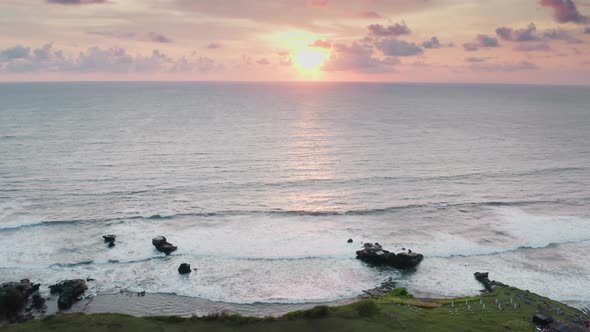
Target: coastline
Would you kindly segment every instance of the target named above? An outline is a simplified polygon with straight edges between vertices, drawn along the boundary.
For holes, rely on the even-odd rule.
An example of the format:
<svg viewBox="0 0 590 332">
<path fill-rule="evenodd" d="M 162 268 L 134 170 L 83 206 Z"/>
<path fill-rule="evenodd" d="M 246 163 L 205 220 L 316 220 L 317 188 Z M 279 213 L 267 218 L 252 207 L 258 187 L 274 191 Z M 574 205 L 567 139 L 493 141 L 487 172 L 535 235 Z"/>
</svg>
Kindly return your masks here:
<svg viewBox="0 0 590 332">
<path fill-rule="evenodd" d="M 112 308 L 116 308 L 117 302 L 126 299 L 137 304 L 176 296 L 149 295 L 134 297 L 128 294 L 95 297 L 93 306 L 79 302 L 82 307 L 91 308 L 85 313 L 80 312 L 54 315 L 21 323 L 0 325 L 2 331 L 47 331 L 58 330 L 99 331 L 125 330 L 136 331 L 174 331 L 197 330 L 235 331 L 342 331 L 343 326 L 349 331 L 462 331 L 535 331 L 536 326 L 532 321 L 533 315 L 540 314 L 550 318 L 554 323 L 567 328 L 559 331 L 586 331 L 590 313 L 577 309 L 530 292 L 498 283 L 494 290 L 476 296 L 447 299 L 418 299 L 409 294 L 403 289 L 398 288 L 386 294 L 371 299 L 357 300 L 347 304 L 333 305 L 317 305 L 310 309 L 294 311 L 278 316 L 253 317 L 230 312 L 219 312 L 215 314 L 181 317 L 177 315 L 166 315 L 164 310 L 160 315 L 153 315 L 142 317 L 112 313 L 98 313 L 102 306 L 110 303 Z"/>
<path fill-rule="evenodd" d="M 251 317 L 281 316 L 290 312 L 309 309 L 319 305 L 332 306 L 346 305 L 361 300 L 361 296 L 333 301 L 325 302 L 283 303 L 262 303 L 242 304 L 212 301 L 202 298 L 181 296 L 175 294 L 153 293 L 122 292 L 111 294 L 101 294 L 84 298 L 65 311 L 59 311 L 57 304 L 57 297 L 53 296 L 48 299 L 46 312 L 37 316 L 37 318 L 44 318 L 48 316 L 59 314 L 99 314 L 110 313 L 126 315 L 137 317 L 162 316 L 177 316 L 182 317 L 203 316 L 220 313 L 233 314 Z"/>
</svg>

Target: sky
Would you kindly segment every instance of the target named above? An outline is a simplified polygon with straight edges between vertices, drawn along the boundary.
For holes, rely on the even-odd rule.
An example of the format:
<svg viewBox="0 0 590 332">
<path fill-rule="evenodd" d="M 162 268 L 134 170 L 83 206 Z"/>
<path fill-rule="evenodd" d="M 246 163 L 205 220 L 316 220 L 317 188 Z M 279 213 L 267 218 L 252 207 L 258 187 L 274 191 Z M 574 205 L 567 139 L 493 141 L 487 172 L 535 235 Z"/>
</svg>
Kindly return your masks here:
<svg viewBox="0 0 590 332">
<path fill-rule="evenodd" d="M 214 0 L 0 0 L 0 81 L 126 81 L 130 80 L 251 81 L 336 81 L 505 83 L 590 85 L 590 0 Z"/>
</svg>

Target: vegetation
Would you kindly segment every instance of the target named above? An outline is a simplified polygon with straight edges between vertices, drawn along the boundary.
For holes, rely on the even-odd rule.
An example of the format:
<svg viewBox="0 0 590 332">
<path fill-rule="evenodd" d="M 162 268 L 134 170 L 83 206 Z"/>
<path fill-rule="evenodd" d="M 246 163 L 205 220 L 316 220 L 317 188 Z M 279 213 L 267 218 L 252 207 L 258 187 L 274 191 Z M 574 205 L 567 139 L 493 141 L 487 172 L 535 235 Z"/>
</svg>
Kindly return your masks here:
<svg viewBox="0 0 590 332">
<path fill-rule="evenodd" d="M 20 324 L 0 326 L 0 330 L 8 332 L 83 331 L 93 332 L 106 331 L 139 331 L 143 332 L 158 331 L 242 331 L 247 332 L 270 331 L 360 331 L 364 332 L 383 331 L 536 331 L 531 322 L 532 315 L 540 310 L 567 324 L 575 324 L 584 314 L 580 311 L 562 304 L 526 291 L 503 286 L 492 293 L 473 297 L 451 299 L 429 300 L 416 299 L 404 289 L 397 289 L 382 297 L 370 300 L 365 300 L 347 305 L 334 307 L 320 306 L 311 309 L 292 312 L 282 317 L 269 317 L 261 318 L 224 314 L 217 314 L 200 317 L 185 318 L 175 317 L 152 317 L 140 318 L 117 314 L 95 314 L 91 315 L 75 314 L 52 316 L 42 320 L 35 320 Z"/>
</svg>

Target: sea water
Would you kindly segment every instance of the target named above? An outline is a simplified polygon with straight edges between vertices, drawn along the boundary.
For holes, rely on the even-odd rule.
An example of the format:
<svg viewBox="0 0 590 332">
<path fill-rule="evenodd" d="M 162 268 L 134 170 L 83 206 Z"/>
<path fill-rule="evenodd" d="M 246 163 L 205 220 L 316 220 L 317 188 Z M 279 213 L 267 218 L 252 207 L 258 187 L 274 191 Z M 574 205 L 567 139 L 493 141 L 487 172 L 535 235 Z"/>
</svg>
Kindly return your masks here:
<svg viewBox="0 0 590 332">
<path fill-rule="evenodd" d="M 491 278 L 562 301 L 590 303 L 590 134 L 590 88 L 576 87 L 476 85 L 423 85 L 335 83 L 102 83 L 4 83 L 0 90 L 0 282 L 29 278 L 46 286 L 63 279 L 91 277 L 89 294 L 111 294 L 122 290 L 167 293 L 229 303 L 304 303 L 333 301 L 354 297 L 390 278 L 415 293 L 430 296 L 474 295 L 481 287 L 472 276 L 475 271 L 489 271 Z M 371 267 L 354 258 L 362 242 L 378 242 L 393 252 L 408 248 L 426 256 L 415 272 Z M 150 240 L 161 234 L 180 249 L 169 256 L 156 252 Z M 175 269 L 185 261 L 196 269 L 189 277 L 179 275 Z M 117 234 L 116 247 L 108 248 L 102 238 L 103 234 Z"/>
</svg>

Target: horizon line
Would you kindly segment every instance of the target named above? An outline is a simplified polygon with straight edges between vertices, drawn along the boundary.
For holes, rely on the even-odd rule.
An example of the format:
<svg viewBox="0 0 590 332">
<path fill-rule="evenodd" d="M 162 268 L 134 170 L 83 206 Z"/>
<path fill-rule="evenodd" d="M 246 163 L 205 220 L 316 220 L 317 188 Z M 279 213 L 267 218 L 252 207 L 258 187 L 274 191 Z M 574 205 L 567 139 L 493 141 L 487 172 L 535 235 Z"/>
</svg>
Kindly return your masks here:
<svg viewBox="0 0 590 332">
<path fill-rule="evenodd" d="M 590 84 L 582 83 L 578 84 L 574 83 L 519 83 L 497 82 L 428 82 L 430 81 L 420 82 L 388 81 L 335 81 L 326 80 L 322 81 L 308 80 L 262 80 L 258 81 L 252 80 L 24 80 L 6 81 L 0 80 L 0 84 L 20 84 L 43 83 L 199 83 L 244 84 L 291 84 L 295 83 L 316 84 L 365 84 L 370 85 L 374 84 L 391 85 L 457 85 L 466 86 L 473 85 L 486 86 L 513 86 L 564 87 L 583 87 L 590 88 Z"/>
</svg>

